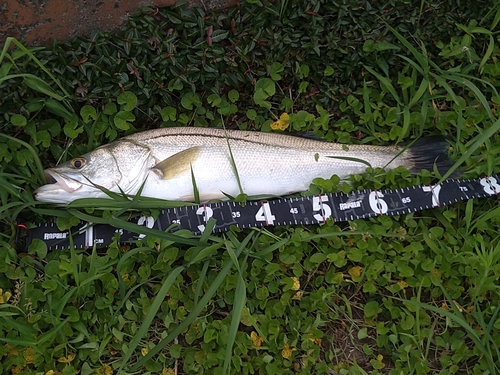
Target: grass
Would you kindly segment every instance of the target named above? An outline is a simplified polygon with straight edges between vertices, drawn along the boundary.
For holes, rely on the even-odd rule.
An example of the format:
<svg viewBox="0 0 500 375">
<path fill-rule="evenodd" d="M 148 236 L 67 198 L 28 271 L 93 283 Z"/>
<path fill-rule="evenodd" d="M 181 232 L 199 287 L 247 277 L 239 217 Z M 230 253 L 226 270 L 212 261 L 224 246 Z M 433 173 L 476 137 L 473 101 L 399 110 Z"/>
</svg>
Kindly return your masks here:
<svg viewBox="0 0 500 375">
<path fill-rule="evenodd" d="M 131 215 L 151 214 L 176 203 L 113 194 L 113 199 L 87 199 L 71 204 L 67 210 L 33 201 L 31 193 L 43 181 L 43 166 L 62 162 L 129 133 L 158 126 L 212 126 L 268 132 L 279 114 L 286 114 L 288 130 L 309 131 L 326 140 L 348 143 L 392 144 L 438 133 L 451 138 L 455 163 L 442 180 L 458 169 L 468 178 L 498 173 L 498 79 L 499 73 L 497 36 L 498 6 L 437 8 L 425 1 L 372 8 L 353 6 L 348 0 L 334 3 L 286 1 L 270 4 L 253 1 L 223 12 L 206 14 L 204 10 L 178 7 L 144 11 L 132 19 L 119 36 L 99 33 L 91 38 L 58 43 L 44 48 L 27 48 L 10 37 L 0 56 L 0 86 L 3 92 L 0 156 L 0 342 L 0 369 L 2 373 L 29 374 L 317 373 L 359 374 L 498 373 L 500 339 L 498 213 L 495 199 L 475 200 L 413 214 L 315 226 L 240 230 L 236 228 L 223 235 L 211 235 L 215 220 L 209 219 L 201 237 L 182 231 L 170 234 L 127 222 Z M 81 220 L 107 224 L 145 235 L 130 248 L 113 242 L 108 248 L 49 252 L 41 241 L 16 252 L 13 231 L 19 221 L 29 225 L 51 219 L 67 229 Z M 427 170 L 415 176 L 402 169 L 387 171 L 372 168 L 343 182 L 336 178 L 314 180 L 309 193 L 405 187 L 435 183 L 440 179 Z M 206 44 L 207 28 L 212 27 L 211 45 Z M 199 194 L 192 174 L 195 198 Z"/>
</svg>

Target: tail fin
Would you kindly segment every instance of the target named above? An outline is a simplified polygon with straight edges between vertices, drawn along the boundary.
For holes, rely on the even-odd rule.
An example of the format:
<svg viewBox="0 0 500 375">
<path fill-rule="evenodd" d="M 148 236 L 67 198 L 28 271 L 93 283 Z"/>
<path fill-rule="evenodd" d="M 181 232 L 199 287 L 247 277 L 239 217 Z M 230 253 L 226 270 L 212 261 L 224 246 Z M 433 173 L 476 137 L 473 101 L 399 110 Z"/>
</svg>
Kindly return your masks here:
<svg viewBox="0 0 500 375">
<path fill-rule="evenodd" d="M 414 142 L 406 151 L 408 160 L 410 164 L 410 170 L 416 173 L 424 169 L 431 171 L 436 167 L 440 174 L 443 175 L 448 171 L 453 164 L 448 156 L 449 144 L 444 136 L 431 136 L 421 138 Z M 460 177 L 460 172 L 457 170 L 449 177 Z"/>
</svg>

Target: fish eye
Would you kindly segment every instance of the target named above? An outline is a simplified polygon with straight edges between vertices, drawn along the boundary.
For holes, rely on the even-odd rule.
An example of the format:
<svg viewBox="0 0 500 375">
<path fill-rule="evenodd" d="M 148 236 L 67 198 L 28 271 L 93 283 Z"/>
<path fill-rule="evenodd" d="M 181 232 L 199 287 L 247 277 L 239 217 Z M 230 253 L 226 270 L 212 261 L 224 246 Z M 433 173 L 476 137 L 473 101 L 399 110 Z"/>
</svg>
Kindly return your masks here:
<svg viewBox="0 0 500 375">
<path fill-rule="evenodd" d="M 74 159 L 71 161 L 71 167 L 76 169 L 80 169 L 84 167 L 86 164 L 86 159 L 82 158 L 83 157 L 79 157 Z"/>
</svg>

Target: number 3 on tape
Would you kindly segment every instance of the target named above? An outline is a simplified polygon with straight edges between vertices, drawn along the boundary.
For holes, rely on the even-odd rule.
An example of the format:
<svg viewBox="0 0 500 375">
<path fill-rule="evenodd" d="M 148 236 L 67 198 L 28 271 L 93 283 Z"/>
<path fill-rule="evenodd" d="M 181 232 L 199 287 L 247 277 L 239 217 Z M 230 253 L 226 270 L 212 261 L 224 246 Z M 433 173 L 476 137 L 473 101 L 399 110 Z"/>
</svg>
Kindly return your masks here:
<svg viewBox="0 0 500 375">
<path fill-rule="evenodd" d="M 204 206 L 200 206 L 196 212 L 196 213 L 198 216 L 202 216 L 203 220 L 205 223 L 213 216 L 213 212 L 212 208 L 205 205 Z M 205 225 L 202 224 L 197 226 L 198 230 L 202 232 L 205 230 Z"/>
</svg>

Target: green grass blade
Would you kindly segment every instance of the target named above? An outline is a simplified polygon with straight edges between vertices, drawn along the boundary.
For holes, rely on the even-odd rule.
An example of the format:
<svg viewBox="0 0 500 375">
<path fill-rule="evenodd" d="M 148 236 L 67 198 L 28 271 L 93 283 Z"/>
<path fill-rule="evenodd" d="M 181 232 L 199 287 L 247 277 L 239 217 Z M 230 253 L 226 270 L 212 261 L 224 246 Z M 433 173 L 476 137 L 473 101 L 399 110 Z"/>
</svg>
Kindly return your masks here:
<svg viewBox="0 0 500 375">
<path fill-rule="evenodd" d="M 473 212 L 473 208 L 474 200 L 469 200 L 466 205 L 465 212 L 465 228 L 467 233 L 470 233 L 471 224 Z"/>
<path fill-rule="evenodd" d="M 426 53 L 424 45 L 422 48 L 424 53 L 418 51 L 411 43 L 392 27 L 386 23 L 387 27 L 416 59 L 419 65 L 419 67 L 423 68 L 422 74 L 426 77 L 429 71 L 429 60 Z"/>
<path fill-rule="evenodd" d="M 336 232 L 324 233 L 312 234 L 306 237 L 300 238 L 304 242 L 308 242 L 312 240 L 317 240 L 323 238 L 337 237 L 357 235 L 363 235 L 361 236 L 367 235 L 389 237 L 398 237 L 398 235 L 394 234 L 382 233 L 384 234 L 367 231 L 345 231 L 343 232 Z"/>
<path fill-rule="evenodd" d="M 0 137 L 1 136 L 10 140 L 14 142 L 18 143 L 27 149 L 33 157 L 35 163 L 36 169 L 34 170 L 35 174 L 39 177 L 38 181 L 41 185 L 45 183 L 44 169 L 39 158 L 38 153 L 32 146 L 25 142 L 21 140 L 8 135 L 3 133 L 0 133 Z"/>
<path fill-rule="evenodd" d="M 460 106 L 460 102 L 457 96 L 454 91 L 451 87 L 446 81 L 443 77 L 433 73 L 430 73 L 433 78 L 435 79 L 438 84 L 446 90 L 453 100 L 458 106 Z"/>
<path fill-rule="evenodd" d="M 65 89 L 52 73 L 39 59 L 35 57 L 33 53 L 15 38 L 11 37 L 7 37 L 4 48 L 5 51 L 9 47 L 10 43 L 13 43 L 41 68 L 52 80 L 59 87 L 66 97 L 72 97 Z M 0 63 L 4 56 L 4 51 L 3 52 L 0 58 Z"/>
<path fill-rule="evenodd" d="M 364 80 L 363 85 L 363 102 L 365 114 L 369 119 L 368 122 L 368 126 L 372 135 L 375 136 L 376 132 L 375 124 L 373 118 L 372 112 L 369 95 L 369 90 L 366 83 L 366 80 Z"/>
<path fill-rule="evenodd" d="M 429 81 L 425 78 L 423 78 L 416 93 L 414 94 L 408 105 L 409 109 L 410 108 L 417 103 L 421 99 L 423 95 L 428 89 L 429 85 Z"/>
<path fill-rule="evenodd" d="M 230 240 L 225 241 L 226 245 L 225 247 L 227 252 L 236 268 L 239 274 L 241 271 L 239 263 L 236 255 L 233 249 L 233 247 L 238 246 L 239 242 L 234 235 L 234 233 L 229 232 L 228 231 L 227 236 Z"/>
<path fill-rule="evenodd" d="M 210 237 L 212 233 L 217 221 L 212 216 L 205 225 L 205 228 L 201 236 L 200 237 L 200 242 L 204 243 L 208 242 L 208 240 Z"/>
<path fill-rule="evenodd" d="M 477 227 L 489 222 L 493 219 L 499 217 L 500 213 L 500 207 L 497 207 L 493 209 L 486 212 L 475 219 L 470 228 L 470 232 L 468 233 L 471 233 L 476 230 Z"/>
<path fill-rule="evenodd" d="M 120 296 L 122 300 L 125 299 L 125 285 L 122 278 L 121 271 L 122 268 L 125 261 L 138 253 L 143 252 L 153 252 L 156 250 L 149 248 L 151 247 L 137 247 L 139 248 L 132 249 L 123 254 L 117 264 L 116 269 L 117 278 L 119 283 L 119 286 Z"/>
<path fill-rule="evenodd" d="M 453 301 L 454 300 L 450 300 L 450 304 L 453 309 L 455 313 L 434 306 L 426 303 L 418 302 L 410 300 L 406 300 L 401 298 L 395 297 L 391 297 L 391 298 L 407 304 L 426 309 L 445 316 L 456 323 L 466 331 L 470 337 L 478 347 L 480 351 L 485 353 L 487 350 L 482 343 L 477 333 L 467 322 L 463 316 L 458 310 Z"/>
<path fill-rule="evenodd" d="M 231 166 L 235 175 L 235 176 L 238 186 L 240 194 L 244 194 L 244 193 L 238 171 L 236 163 L 234 158 L 229 140 L 229 138 L 225 132 L 226 136 L 226 139 L 230 156 L 230 160 Z M 226 130 L 224 125 L 224 131 Z"/>
<path fill-rule="evenodd" d="M 398 138 L 397 143 L 401 142 L 408 134 L 410 129 L 410 111 L 408 106 L 403 107 L 403 125 L 401 133 Z"/>
<path fill-rule="evenodd" d="M 252 257 L 259 258 L 263 259 L 265 256 L 273 252 L 283 246 L 287 244 L 290 240 L 288 239 L 284 239 L 280 241 L 279 241 L 263 250 L 260 251 L 255 253 L 251 254 Z"/>
<path fill-rule="evenodd" d="M 498 8 L 493 21 L 491 26 L 491 30 L 494 30 L 500 21 L 500 8 L 497 4 L 497 8 Z"/>
<path fill-rule="evenodd" d="M 55 303 L 56 308 L 52 313 L 51 311 L 51 315 L 56 318 L 59 319 L 70 298 L 74 295 L 78 288 L 77 287 L 73 287 L 67 292 L 65 294 L 60 300 L 58 300 L 56 304 Z M 72 245 L 72 249 L 74 248 Z"/>
<path fill-rule="evenodd" d="M 223 369 L 223 374 L 228 374 L 232 356 L 233 350 L 233 346 L 235 342 L 242 314 L 246 301 L 246 284 L 241 271 L 238 273 L 238 277 L 234 296 L 233 307 L 231 313 L 232 317 L 228 333 Z M 244 261 L 246 263 L 246 256 Z"/>
<path fill-rule="evenodd" d="M 141 197 L 136 200 L 134 195 L 132 200 L 115 193 L 117 195 L 110 198 L 84 198 L 78 199 L 70 203 L 67 207 L 73 209 L 93 207 L 97 210 L 111 210 L 124 209 L 128 211 L 135 210 L 141 211 L 151 209 L 163 209 L 180 207 L 193 204 L 185 202 L 167 201 L 159 199 L 145 197 Z"/>
<path fill-rule="evenodd" d="M 15 320 L 7 316 L 2 316 L 2 320 L 6 322 L 7 324 L 11 326 L 24 337 L 24 339 L 30 338 L 28 339 L 35 339 L 35 338 L 39 332 L 34 328 L 30 325 L 20 320 Z M 0 337 L 0 341 L 4 340 L 2 339 L 4 338 Z"/>
<path fill-rule="evenodd" d="M 391 94 L 397 102 L 398 104 L 402 106 L 403 104 L 400 98 L 391 82 L 388 78 L 381 75 L 371 68 L 365 65 L 364 64 L 364 68 L 378 79 L 381 85 L 384 88 L 391 93 Z"/>
<path fill-rule="evenodd" d="M 422 118 L 418 130 L 417 136 L 420 137 L 423 135 L 426 123 L 429 110 L 431 106 L 430 100 L 424 100 L 421 105 L 420 113 Z"/>
<path fill-rule="evenodd" d="M 37 346 L 40 345 L 44 344 L 45 342 L 49 341 L 54 338 L 59 331 L 64 327 L 69 320 L 70 319 L 69 317 L 61 321 L 49 331 L 44 333 L 40 336 L 38 337 L 37 342 Z"/>
<path fill-rule="evenodd" d="M 484 67 L 487 62 L 492 55 L 494 50 L 495 45 L 495 41 L 493 35 L 490 34 L 489 37 L 489 42 L 488 47 L 479 65 L 479 69 L 480 73 L 483 73 Z"/>
<path fill-rule="evenodd" d="M 199 250 L 189 262 L 189 266 L 205 260 L 209 257 L 210 257 L 216 254 L 218 249 L 224 244 L 220 241 L 219 243 L 215 243 L 209 246 L 204 247 Z"/>
<path fill-rule="evenodd" d="M 467 86 L 475 95 L 482 105 L 487 112 L 489 117 L 491 121 L 495 121 L 496 117 L 493 114 L 489 104 L 487 100 L 479 88 L 473 83 L 469 80 L 462 77 L 458 77 L 453 75 L 447 75 L 446 77 L 450 80 L 454 81 L 461 85 Z"/>
<path fill-rule="evenodd" d="M 9 304 L 10 303 L 3 303 L 5 304 L 0 304 L 0 317 L 3 316 L 1 310 L 6 309 L 13 310 L 17 310 L 18 312 L 19 313 L 15 313 L 11 311 L 8 312 L 10 313 L 6 316 L 12 316 L 12 314 L 19 315 L 25 315 L 24 311 L 18 306 Z"/>
<path fill-rule="evenodd" d="M 0 337 L 0 341 L 13 346 L 28 347 L 36 347 L 37 343 L 35 340 L 20 339 L 16 339 L 6 338 Z"/>
<path fill-rule="evenodd" d="M 412 67 L 416 70 L 426 79 L 428 78 L 429 73 L 428 71 L 424 71 L 421 66 L 418 65 L 418 63 L 412 60 L 406 56 L 399 54 L 397 54 L 397 56 L 409 63 Z"/>
<path fill-rule="evenodd" d="M 29 87 L 36 91 L 48 96 L 58 101 L 62 101 L 64 98 L 60 95 L 55 92 L 50 85 L 43 80 L 38 77 L 31 74 L 24 74 L 24 83 Z"/>
<path fill-rule="evenodd" d="M 202 269 L 198 278 L 196 287 L 193 299 L 194 305 L 198 304 L 199 298 L 201 294 L 203 287 L 203 285 L 207 276 L 208 268 L 210 264 L 210 260 L 208 259 L 204 261 Z"/>
<path fill-rule="evenodd" d="M 500 312 L 500 305 L 498 305 L 493 313 L 487 326 L 487 327 L 483 328 L 485 333 L 485 339 L 487 336 L 487 340 L 492 342 L 493 345 L 496 351 L 496 355 L 499 361 L 500 359 L 500 349 L 495 343 L 492 336 L 491 335 L 492 330 L 495 323 Z"/>
<path fill-rule="evenodd" d="M 496 134 L 500 129 L 500 120 L 498 120 L 492 125 L 486 129 L 480 134 L 473 138 L 469 143 L 472 145 L 467 148 L 467 150 L 452 166 L 442 177 L 439 181 L 440 183 L 450 176 L 454 171 L 461 167 L 464 162 L 485 142 Z"/>
<path fill-rule="evenodd" d="M 161 306 L 165 297 L 175 281 L 177 277 L 185 268 L 181 266 L 173 270 L 164 282 L 143 320 L 142 324 L 130 343 L 128 350 L 124 355 L 121 361 L 118 373 L 124 368 L 128 361 L 139 345 L 140 342 L 149 329 L 152 322 Z"/>
<path fill-rule="evenodd" d="M 197 186 L 196 181 L 193 170 L 192 165 L 190 165 L 191 177 L 192 181 L 193 191 L 194 201 L 199 204 L 200 202 L 200 198 L 199 191 Z"/>
<path fill-rule="evenodd" d="M 114 216 L 110 218 L 102 218 L 86 214 L 76 210 L 68 209 L 69 212 L 74 216 L 84 221 L 91 222 L 95 224 L 108 224 L 116 228 L 120 228 L 135 233 L 153 236 L 177 243 L 195 246 L 200 246 L 201 242 L 198 240 L 187 238 L 177 235 L 168 233 L 154 229 L 152 229 L 139 225 L 122 220 Z"/>
<path fill-rule="evenodd" d="M 233 266 L 233 261 L 228 261 L 220 271 L 214 281 L 210 285 L 204 296 L 200 299 L 199 303 L 195 305 L 193 309 L 187 317 L 166 337 L 151 350 L 150 350 L 148 354 L 139 360 L 129 371 L 135 372 L 149 360 L 164 348 L 169 343 L 185 330 L 197 317 L 206 307 L 208 303 L 229 273 Z M 241 243 L 236 252 L 236 257 L 240 254 L 251 239 L 255 232 L 251 232 Z"/>
</svg>

